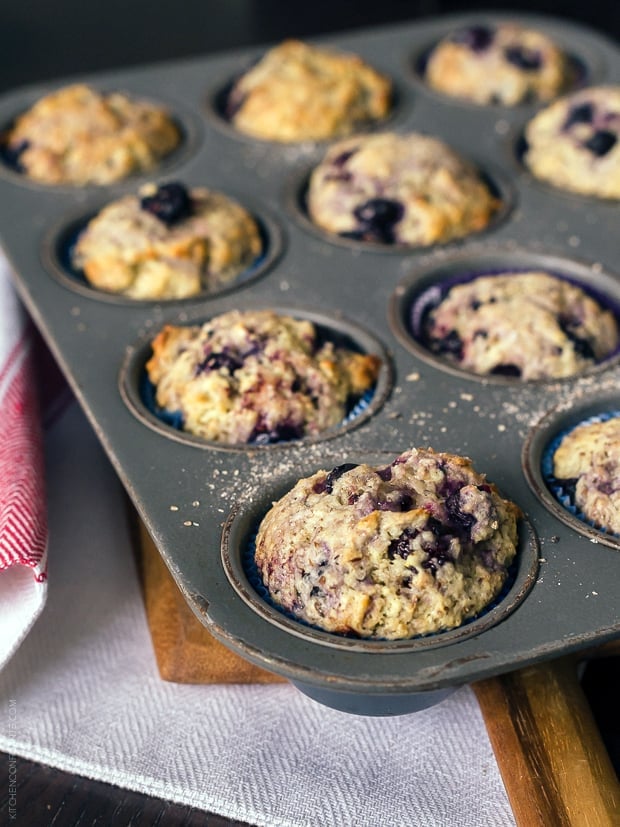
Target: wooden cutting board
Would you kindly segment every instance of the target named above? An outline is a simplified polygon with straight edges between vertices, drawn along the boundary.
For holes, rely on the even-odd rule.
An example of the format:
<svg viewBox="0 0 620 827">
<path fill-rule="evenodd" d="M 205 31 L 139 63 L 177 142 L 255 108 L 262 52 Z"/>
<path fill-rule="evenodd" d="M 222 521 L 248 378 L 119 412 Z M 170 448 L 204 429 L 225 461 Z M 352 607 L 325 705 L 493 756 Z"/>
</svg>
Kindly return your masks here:
<svg viewBox="0 0 620 827">
<path fill-rule="evenodd" d="M 195 616 L 187 604 L 144 526 L 138 521 L 137 527 L 140 571 L 147 617 L 159 671 L 164 680 L 182 683 L 282 683 L 283 679 L 250 663 L 234 653 L 214 638 Z"/>
<path fill-rule="evenodd" d="M 585 695 L 578 680 L 578 660 L 571 658 L 562 658 L 473 684 L 518 827 L 620 827 L 620 785 Z M 274 683 L 283 680 L 245 661 L 213 638 L 189 608 L 146 530 L 139 525 L 140 565 L 147 617 L 160 674 L 164 680 L 182 683 Z M 620 656 L 620 645 L 598 651 Z"/>
</svg>

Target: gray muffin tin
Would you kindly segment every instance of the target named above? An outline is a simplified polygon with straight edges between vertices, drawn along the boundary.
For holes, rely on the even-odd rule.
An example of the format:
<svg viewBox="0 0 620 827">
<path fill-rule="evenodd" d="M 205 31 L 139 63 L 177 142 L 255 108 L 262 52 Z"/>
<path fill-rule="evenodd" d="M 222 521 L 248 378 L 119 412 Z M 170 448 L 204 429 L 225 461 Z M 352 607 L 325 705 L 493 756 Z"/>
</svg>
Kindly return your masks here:
<svg viewBox="0 0 620 827">
<path fill-rule="evenodd" d="M 398 105 L 384 129 L 418 130 L 441 137 L 487 172 L 507 199 L 502 219 L 480 235 L 432 249 L 392 249 L 330 239 L 308 226 L 299 205 L 303 181 L 326 147 L 318 144 L 282 145 L 239 136 L 217 113 L 213 104 L 228 81 L 265 50 L 259 48 L 81 78 L 103 90 L 121 90 L 164 103 L 177 115 L 186 135 L 185 145 L 154 173 L 105 188 L 50 187 L 33 183 L 7 168 L 0 170 L 0 240 L 12 263 L 19 292 L 63 370 L 188 604 L 210 632 L 244 657 L 293 681 L 303 692 L 334 708 L 364 714 L 396 714 L 413 711 L 438 701 L 457 686 L 613 639 L 620 633 L 620 542 L 557 513 L 539 473 L 542 443 L 567 422 L 605 406 L 620 407 L 620 369 L 613 359 L 586 375 L 569 381 L 526 384 L 500 377 L 484 380 L 445 367 L 412 344 L 404 323 L 407 301 L 421 283 L 464 270 L 540 265 L 580 278 L 620 304 L 620 276 L 616 273 L 618 204 L 570 195 L 536 182 L 520 165 L 517 148 L 523 127 L 537 107 L 474 106 L 429 92 L 414 67 L 439 37 L 455 26 L 503 16 L 472 14 L 339 35 L 319 41 L 360 55 L 395 79 Z M 366 458 L 385 463 L 413 445 L 463 454 L 525 512 L 514 582 L 489 613 L 453 632 L 395 643 L 355 641 L 309 630 L 272 610 L 251 586 L 242 560 L 254 525 L 274 498 L 312 471 Z M 352 336 L 361 346 L 385 355 L 385 364 L 372 405 L 360 418 L 320 439 L 267 447 L 222 448 L 191 439 L 161 424 L 144 410 L 136 388 L 150 340 L 164 323 L 189 323 L 236 308 L 274 308 L 305 316 Z M 58 247 L 74 226 L 104 203 L 138 187 L 145 180 L 176 180 L 220 190 L 245 203 L 262 221 L 271 245 L 263 270 L 222 294 L 171 303 L 137 302 L 99 294 L 64 270 Z M 520 15 L 521 20 L 550 33 L 585 65 L 588 84 L 620 82 L 620 56 L 616 47 L 598 34 L 560 20 Z M 0 121 L 5 125 L 42 95 L 69 82 L 64 80 L 7 94 L 0 100 Z"/>
</svg>

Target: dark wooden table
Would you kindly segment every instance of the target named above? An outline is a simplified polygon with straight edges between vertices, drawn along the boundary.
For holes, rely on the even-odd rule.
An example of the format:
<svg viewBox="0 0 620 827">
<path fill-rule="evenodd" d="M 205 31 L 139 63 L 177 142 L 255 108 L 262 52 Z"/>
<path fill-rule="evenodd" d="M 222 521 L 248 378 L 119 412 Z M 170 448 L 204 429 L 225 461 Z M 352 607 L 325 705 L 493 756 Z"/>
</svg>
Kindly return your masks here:
<svg viewBox="0 0 620 827">
<path fill-rule="evenodd" d="M 213 0 L 187 0 L 182 4 L 158 4 L 148 0 L 106 0 L 105 4 L 92 4 L 77 0 L 31 0 L 4 5 L 0 30 L 0 91 L 71 75 L 203 54 L 219 50 L 277 41 L 287 36 L 308 37 L 330 32 L 475 9 L 503 10 L 558 15 L 590 26 L 610 36 L 620 38 L 620 4 L 612 0 L 566 0 L 559 6 L 556 0 L 478 0 L 473 4 L 467 0 L 359 0 L 355 3 L 314 0 L 310 3 L 292 3 L 281 0 Z M 84 778 L 0 752 L 0 778 L 11 779 L 0 787 L 0 823 L 45 827 L 79 827 L 139 825 L 173 825 L 229 827 L 243 823 Z M 620 771 L 620 715 L 617 699 L 620 693 L 620 657 L 598 659 L 587 666 L 583 684 L 616 769 Z"/>
</svg>

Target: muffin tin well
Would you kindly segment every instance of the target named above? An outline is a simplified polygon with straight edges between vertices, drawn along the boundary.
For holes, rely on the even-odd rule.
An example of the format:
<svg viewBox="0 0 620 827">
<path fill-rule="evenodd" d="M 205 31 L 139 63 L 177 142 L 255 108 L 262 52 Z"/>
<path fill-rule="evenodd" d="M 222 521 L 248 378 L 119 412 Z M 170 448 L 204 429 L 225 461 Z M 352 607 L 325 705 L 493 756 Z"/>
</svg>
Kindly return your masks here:
<svg viewBox="0 0 620 827">
<path fill-rule="evenodd" d="M 524 444 L 523 453 L 524 469 L 528 482 L 536 494 L 553 515 L 594 543 L 600 543 L 620 551 L 620 536 L 595 525 L 579 512 L 568 490 L 553 478 L 553 453 L 557 448 L 562 437 L 579 425 L 620 416 L 620 394 L 612 392 L 590 394 L 585 399 L 577 397 L 550 410 L 533 428 Z"/>
<path fill-rule="evenodd" d="M 452 239 L 434 244 L 417 246 L 398 243 L 381 243 L 373 241 L 360 241 L 335 233 L 331 233 L 314 223 L 310 217 L 307 205 L 307 196 L 310 176 L 314 165 L 321 161 L 322 157 L 318 156 L 312 165 L 294 173 L 287 185 L 285 199 L 291 216 L 305 231 L 329 244 L 332 244 L 361 252 L 370 250 L 383 254 L 396 254 L 402 256 L 412 252 L 447 247 L 460 243 L 464 239 Z M 515 205 L 515 193 L 508 178 L 498 169 L 490 169 L 488 164 L 477 163 L 474 159 L 467 159 L 473 164 L 482 180 L 494 198 L 500 203 L 485 227 L 469 234 L 467 240 L 493 233 L 509 216 Z"/>
<path fill-rule="evenodd" d="M 498 597 L 472 619 L 453 629 L 402 640 L 368 640 L 329 633 L 302 623 L 276 607 L 270 600 L 253 565 L 252 554 L 254 536 L 261 520 L 272 504 L 292 488 L 300 477 L 307 477 L 324 467 L 324 462 L 297 469 L 275 480 L 252 503 L 238 503 L 229 516 L 222 535 L 222 559 L 228 578 L 239 595 L 261 619 L 272 625 L 279 626 L 301 639 L 338 650 L 371 654 L 377 656 L 445 646 L 468 637 L 480 634 L 503 619 L 519 605 L 535 581 L 539 565 L 539 547 L 535 532 L 525 519 L 520 520 L 518 554 L 507 581 Z M 383 467 L 395 458 L 393 454 L 382 453 L 373 455 L 351 454 L 350 461 Z M 268 631 L 267 625 L 255 623 L 256 647 L 260 648 L 260 636 Z"/>
<path fill-rule="evenodd" d="M 234 136 L 212 111 L 213 90 L 238 73 L 259 50 L 243 50 L 84 77 L 83 82 L 164 103 L 183 123 L 187 144 L 156 171 L 106 187 L 70 188 L 36 184 L 4 167 L 0 172 L 0 240 L 14 269 L 16 287 L 58 361 L 187 602 L 204 625 L 236 653 L 294 682 L 303 692 L 330 706 L 362 714 L 406 713 L 440 700 L 457 686 L 620 636 L 619 549 L 617 543 L 562 511 L 541 475 L 543 448 L 566 419 L 594 413 L 611 400 L 616 408 L 620 368 L 616 357 L 573 379 L 540 383 L 489 380 L 446 369 L 413 342 L 406 321 L 411 299 L 432 282 L 468 270 L 544 266 L 584 284 L 616 306 L 620 301 L 620 275 L 616 273 L 617 206 L 539 187 L 515 160 L 515 139 L 536 107 L 465 106 L 430 92 L 408 67 L 449 29 L 478 21 L 481 15 L 469 14 L 330 36 L 321 41 L 358 54 L 393 77 L 399 94 L 390 129 L 432 134 L 479 163 L 505 195 L 510 207 L 485 232 L 442 246 L 420 249 L 334 242 L 307 225 L 299 199 L 309 167 L 321 157 L 324 144 L 283 145 Z M 397 455 L 414 445 L 464 455 L 524 511 L 519 558 L 513 583 L 489 611 L 456 631 L 374 648 L 359 641 L 336 642 L 292 624 L 265 601 L 250 582 L 242 557 L 251 528 L 272 499 L 311 469 L 336 467 L 356 456 Z M 200 442 L 159 421 L 148 409 L 140 387 L 151 340 L 165 324 L 190 324 L 230 310 L 285 309 L 292 316 L 308 317 L 384 358 L 384 369 L 369 405 L 326 439 L 292 441 L 283 445 L 221 447 Z M 225 291 L 177 301 L 124 301 L 90 288 L 67 265 L 67 247 L 81 224 L 99 206 L 137 188 L 140 180 L 202 186 L 233 196 L 261 221 L 268 243 L 267 259 Z M 620 51 L 601 35 L 559 19 L 518 15 L 520 21 L 551 33 L 586 64 L 599 84 L 619 82 Z M 5 124 L 47 92 L 64 83 L 9 92 L 0 99 L 0 122 Z"/>
<path fill-rule="evenodd" d="M 181 102 L 163 98 L 157 89 L 134 93 L 130 90 L 123 87 L 122 83 L 100 84 L 98 77 L 84 79 L 87 84 L 100 93 L 105 94 L 118 91 L 133 99 L 140 100 L 161 108 L 169 114 L 180 135 L 180 141 L 174 149 L 162 158 L 159 164 L 151 170 L 139 170 L 112 184 L 89 184 L 86 188 L 68 183 L 60 184 L 52 184 L 30 178 L 21 171 L 18 162 L 6 151 L 7 135 L 15 121 L 41 98 L 63 87 L 80 81 L 74 81 L 23 90 L 18 101 L 3 114 L 0 130 L 0 177 L 35 190 L 47 190 L 77 194 L 86 190 L 110 191 L 117 187 L 135 187 L 157 175 L 170 174 L 178 167 L 188 162 L 204 140 L 201 119 Z"/>
<path fill-rule="evenodd" d="M 164 301 L 152 299 L 137 299 L 117 293 L 104 291 L 89 283 L 84 273 L 72 263 L 72 252 L 81 232 L 86 229 L 87 225 L 108 202 L 104 201 L 97 201 L 96 205 L 63 218 L 60 224 L 54 226 L 43 240 L 41 247 L 41 255 L 44 268 L 70 289 L 103 301 L 132 304 Z M 240 289 L 266 273 L 273 267 L 282 253 L 284 240 L 281 224 L 259 206 L 243 204 L 255 220 L 260 234 L 262 246 L 261 252 L 251 264 L 228 282 L 210 290 L 204 290 L 192 297 L 164 300 L 169 303 L 204 301 L 223 294 Z M 230 198 L 231 193 L 224 193 Z"/>
<path fill-rule="evenodd" d="M 170 415 L 158 410 L 154 398 L 154 390 L 146 374 L 145 365 L 152 352 L 150 345 L 153 333 L 149 333 L 145 340 L 129 350 L 120 374 L 120 392 L 128 407 L 144 424 L 167 437 L 199 447 L 228 451 L 250 450 L 261 451 L 311 444 L 336 437 L 360 425 L 380 409 L 392 387 L 392 370 L 390 357 L 382 343 L 366 331 L 342 317 L 330 317 L 324 313 L 318 313 L 306 308 L 268 307 L 279 314 L 309 321 L 314 324 L 319 342 L 329 341 L 340 347 L 362 353 L 375 355 L 379 358 L 381 367 L 375 386 L 358 399 L 353 399 L 342 422 L 315 435 L 289 441 L 277 441 L 266 444 L 229 444 L 206 440 L 183 431 L 179 415 Z M 196 318 L 188 316 L 183 324 L 201 324 L 207 320 L 203 315 Z"/>
<path fill-rule="evenodd" d="M 477 374 L 460 367 L 457 363 L 435 354 L 427 347 L 424 337 L 424 319 L 427 312 L 437 305 L 451 287 L 466 283 L 480 276 L 523 271 L 543 271 L 556 276 L 580 288 L 604 309 L 613 313 L 620 332 L 620 279 L 586 263 L 547 254 L 533 253 L 527 249 L 504 249 L 488 245 L 477 252 L 456 253 L 415 269 L 397 286 L 391 298 L 389 313 L 390 324 L 395 335 L 403 345 L 419 358 L 444 371 L 484 383 L 508 384 L 521 383 L 519 378 L 497 374 Z M 613 351 L 587 369 L 584 374 L 604 371 L 618 362 L 620 355 L 620 343 Z M 572 381 L 576 376 L 565 379 L 531 380 L 538 383 L 547 382 Z"/>
</svg>

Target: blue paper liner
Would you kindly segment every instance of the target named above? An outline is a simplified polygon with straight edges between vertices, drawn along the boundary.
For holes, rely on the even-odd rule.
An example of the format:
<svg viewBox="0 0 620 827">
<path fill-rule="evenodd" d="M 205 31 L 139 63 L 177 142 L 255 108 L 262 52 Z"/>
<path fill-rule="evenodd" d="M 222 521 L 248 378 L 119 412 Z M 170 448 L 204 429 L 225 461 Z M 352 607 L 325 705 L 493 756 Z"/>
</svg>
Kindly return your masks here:
<svg viewBox="0 0 620 827">
<path fill-rule="evenodd" d="M 548 444 L 543 452 L 541 459 L 541 472 L 546 485 L 560 505 L 572 515 L 585 524 L 599 531 L 620 538 L 620 534 L 613 532 L 590 519 L 580 510 L 575 501 L 576 479 L 561 479 L 556 477 L 553 472 L 553 458 L 555 453 L 564 437 L 580 426 L 602 422 L 620 417 L 620 410 L 612 410 L 592 415 L 558 432 Z"/>
<path fill-rule="evenodd" d="M 291 613 L 274 601 L 262 579 L 255 562 L 256 539 L 262 517 L 257 520 L 244 548 L 241 549 L 241 564 L 250 585 L 254 590 L 259 598 L 271 608 L 290 620 L 304 627 L 330 635 L 338 638 L 363 640 L 367 643 L 375 643 L 380 644 L 411 641 L 439 637 L 465 627 L 485 616 L 502 603 L 509 593 L 515 582 L 517 576 L 519 549 L 507 571 L 507 577 L 498 595 L 488 604 L 476 614 L 466 619 L 457 626 L 442 630 L 412 636 L 404 639 L 392 640 L 380 638 L 362 638 L 352 633 L 340 633 L 330 632 L 310 624 Z"/>
</svg>

